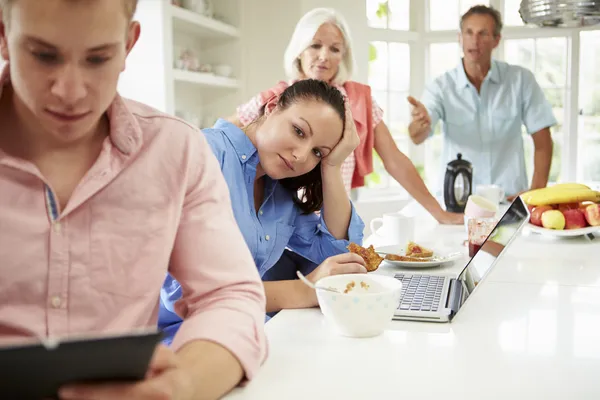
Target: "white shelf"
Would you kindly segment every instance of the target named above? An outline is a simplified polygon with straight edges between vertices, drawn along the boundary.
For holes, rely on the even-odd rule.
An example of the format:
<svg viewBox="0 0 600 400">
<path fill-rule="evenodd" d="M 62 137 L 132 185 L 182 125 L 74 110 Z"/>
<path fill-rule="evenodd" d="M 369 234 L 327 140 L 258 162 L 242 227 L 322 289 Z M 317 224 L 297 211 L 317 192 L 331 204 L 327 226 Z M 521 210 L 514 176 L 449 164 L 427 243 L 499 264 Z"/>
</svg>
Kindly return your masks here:
<svg viewBox="0 0 600 400">
<path fill-rule="evenodd" d="M 239 30 L 235 27 L 215 19 L 209 18 L 199 14 L 171 4 L 169 7 L 173 22 L 173 26 L 174 30 L 186 32 L 199 37 L 218 38 L 238 38 L 240 35 Z"/>
<path fill-rule="evenodd" d="M 175 81 L 177 82 L 195 84 L 201 86 L 231 89 L 239 89 L 239 82 L 235 79 L 222 77 L 209 73 L 204 73 L 175 69 L 173 69 L 172 73 Z"/>
</svg>

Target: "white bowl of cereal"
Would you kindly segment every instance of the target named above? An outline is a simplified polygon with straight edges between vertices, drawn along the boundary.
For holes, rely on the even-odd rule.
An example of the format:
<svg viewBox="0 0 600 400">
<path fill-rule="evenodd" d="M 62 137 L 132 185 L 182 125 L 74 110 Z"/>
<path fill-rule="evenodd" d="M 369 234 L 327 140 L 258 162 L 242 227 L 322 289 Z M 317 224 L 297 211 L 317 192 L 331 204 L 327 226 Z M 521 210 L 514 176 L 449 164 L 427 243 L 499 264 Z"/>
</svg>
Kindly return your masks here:
<svg viewBox="0 0 600 400">
<path fill-rule="evenodd" d="M 318 301 L 325 318 L 340 334 L 350 337 L 373 337 L 382 333 L 388 326 L 400 301 L 402 282 L 390 276 L 367 274 L 343 274 L 322 278 L 317 282 L 316 286 L 336 289 L 339 293 L 320 289 L 316 290 Z"/>
</svg>

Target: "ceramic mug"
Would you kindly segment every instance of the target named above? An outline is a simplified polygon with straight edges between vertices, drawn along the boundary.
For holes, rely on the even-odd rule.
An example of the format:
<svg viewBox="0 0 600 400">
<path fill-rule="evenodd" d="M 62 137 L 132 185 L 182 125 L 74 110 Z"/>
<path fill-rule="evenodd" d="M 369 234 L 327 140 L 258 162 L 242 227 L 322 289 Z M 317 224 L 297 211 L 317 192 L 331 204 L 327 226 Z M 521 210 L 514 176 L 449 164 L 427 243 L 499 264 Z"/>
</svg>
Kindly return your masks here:
<svg viewBox="0 0 600 400">
<path fill-rule="evenodd" d="M 477 185 L 475 192 L 478 195 L 484 197 L 497 205 L 504 201 L 505 197 L 505 192 L 500 186 L 491 184 L 493 185 Z"/>
<path fill-rule="evenodd" d="M 498 204 L 491 201 L 485 197 L 477 195 L 472 195 L 468 198 L 464 213 L 464 223 L 465 229 L 468 233 L 468 223 L 469 219 L 474 218 L 490 218 L 495 216 L 498 211 Z"/>
<path fill-rule="evenodd" d="M 408 242 L 413 240 L 414 230 L 414 218 L 398 213 L 385 213 L 382 217 L 374 218 L 370 223 L 370 227 L 373 234 L 382 238 L 385 243 L 380 244 L 400 245 L 404 246 Z M 382 224 L 379 226 L 375 226 L 378 224 Z"/>
<path fill-rule="evenodd" d="M 464 213 L 466 217 L 481 217 L 485 218 L 494 216 L 498 210 L 498 204 L 492 201 L 485 197 L 478 195 L 472 195 L 468 198 Z"/>
</svg>

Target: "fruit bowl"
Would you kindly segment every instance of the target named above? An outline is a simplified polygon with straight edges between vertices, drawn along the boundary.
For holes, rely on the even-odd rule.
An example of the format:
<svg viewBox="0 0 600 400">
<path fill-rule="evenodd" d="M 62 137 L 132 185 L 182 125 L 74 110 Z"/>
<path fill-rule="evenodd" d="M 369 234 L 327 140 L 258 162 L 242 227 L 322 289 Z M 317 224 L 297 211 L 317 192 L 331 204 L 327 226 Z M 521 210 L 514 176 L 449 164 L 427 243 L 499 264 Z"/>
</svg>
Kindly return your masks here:
<svg viewBox="0 0 600 400">
<path fill-rule="evenodd" d="M 585 235 L 600 231 L 600 192 L 593 190 L 587 186 L 575 183 L 564 183 L 545 188 L 532 190 L 521 195 L 530 210 L 529 226 L 532 231 L 557 237 L 569 237 Z"/>
</svg>

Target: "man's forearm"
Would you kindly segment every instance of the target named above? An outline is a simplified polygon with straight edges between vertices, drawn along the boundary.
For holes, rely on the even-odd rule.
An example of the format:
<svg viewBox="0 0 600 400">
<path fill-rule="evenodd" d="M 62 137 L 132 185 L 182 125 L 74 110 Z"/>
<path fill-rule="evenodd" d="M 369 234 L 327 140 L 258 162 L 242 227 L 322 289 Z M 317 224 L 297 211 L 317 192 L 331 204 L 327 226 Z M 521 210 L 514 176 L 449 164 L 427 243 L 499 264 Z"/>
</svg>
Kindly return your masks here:
<svg viewBox="0 0 600 400">
<path fill-rule="evenodd" d="M 187 372 L 186 376 L 181 378 L 180 384 L 188 387 L 193 395 L 193 400 L 210 400 L 220 398 L 239 384 L 245 374 L 239 361 L 232 353 L 222 346 L 213 342 L 202 340 L 195 340 L 183 346 L 177 353 L 182 369 Z"/>
<path fill-rule="evenodd" d="M 531 184 L 531 189 L 534 189 L 546 187 L 548 182 L 551 165 L 552 157 L 552 144 L 550 147 L 541 149 L 535 149 L 534 154 L 534 171 Z"/>
<path fill-rule="evenodd" d="M 307 286 L 299 280 L 284 280 L 282 281 L 267 281 L 263 282 L 267 301 L 266 304 L 266 312 L 274 312 L 286 309 L 293 309 L 314 307 L 318 305 L 318 302 L 315 291 Z"/>
</svg>

